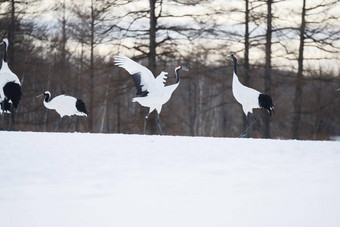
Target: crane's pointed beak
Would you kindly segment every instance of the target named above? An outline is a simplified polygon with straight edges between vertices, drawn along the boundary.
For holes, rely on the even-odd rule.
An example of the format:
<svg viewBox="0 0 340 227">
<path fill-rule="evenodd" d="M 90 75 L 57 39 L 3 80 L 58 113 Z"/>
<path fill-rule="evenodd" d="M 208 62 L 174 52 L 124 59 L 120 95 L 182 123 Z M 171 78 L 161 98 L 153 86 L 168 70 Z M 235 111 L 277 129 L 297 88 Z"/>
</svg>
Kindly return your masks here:
<svg viewBox="0 0 340 227">
<path fill-rule="evenodd" d="M 189 71 L 187 67 L 182 66 L 182 70 L 188 72 Z"/>
<path fill-rule="evenodd" d="M 38 98 L 44 95 L 45 94 L 41 94 L 39 95 L 38 95 L 34 98 Z"/>
</svg>

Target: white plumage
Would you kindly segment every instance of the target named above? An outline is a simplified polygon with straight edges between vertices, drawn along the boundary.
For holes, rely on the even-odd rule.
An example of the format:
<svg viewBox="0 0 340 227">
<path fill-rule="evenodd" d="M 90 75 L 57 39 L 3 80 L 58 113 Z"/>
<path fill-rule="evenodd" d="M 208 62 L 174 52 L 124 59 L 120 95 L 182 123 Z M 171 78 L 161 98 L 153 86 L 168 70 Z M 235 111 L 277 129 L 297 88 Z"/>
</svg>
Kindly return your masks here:
<svg viewBox="0 0 340 227">
<path fill-rule="evenodd" d="M 249 113 L 253 113 L 253 108 L 260 108 L 258 98 L 261 93 L 259 92 L 254 89 L 247 87 L 241 84 L 234 70 L 233 76 L 232 89 L 233 94 L 235 98 L 242 106 L 243 111 L 246 116 Z"/>
<path fill-rule="evenodd" d="M 123 68 L 128 71 L 135 83 L 137 91 L 136 95 L 140 95 L 140 97 L 136 97 L 132 99 L 133 102 L 137 102 L 145 107 L 149 107 L 149 112 L 145 118 L 144 125 L 144 133 L 145 135 L 146 122 L 151 112 L 156 109 L 157 113 L 157 122 L 160 132 L 162 133 L 161 127 L 159 121 L 159 115 L 162 109 L 162 105 L 166 103 L 170 98 L 175 89 L 179 86 L 180 79 L 178 71 L 183 68 L 180 66 L 176 67 L 175 71 L 176 77 L 176 83 L 165 87 L 166 78 L 168 73 L 163 71 L 155 78 L 151 71 L 145 67 L 127 57 L 123 55 L 117 55 L 114 60 L 116 65 Z"/>
<path fill-rule="evenodd" d="M 21 90 L 21 84 L 19 79 L 16 74 L 13 73 L 10 69 L 8 65 L 7 59 L 8 43 L 8 39 L 3 39 L 2 43 L 5 47 L 4 49 L 4 53 L 2 61 L 2 66 L 0 70 L 0 104 L 1 102 L 0 113 L 1 113 L 5 112 L 10 114 L 9 120 L 9 124 L 8 129 L 10 129 L 11 118 L 12 112 L 12 107 L 13 105 L 16 109 L 18 105 L 22 95 Z M 3 126 L 3 122 L 4 116 L 2 116 L 2 128 Z"/>
<path fill-rule="evenodd" d="M 162 72 L 161 73 L 155 80 L 155 85 L 157 86 L 150 86 L 149 84 L 149 90 L 146 91 L 150 92 L 145 96 L 141 97 L 136 97 L 132 99 L 133 102 L 137 102 L 141 104 L 141 105 L 145 107 L 149 107 L 149 113 L 151 113 L 155 108 L 158 113 L 162 112 L 161 111 L 163 103 L 164 104 L 169 100 L 172 94 L 179 84 L 179 82 L 172 85 L 166 86 L 165 87 L 163 83 L 157 82 L 162 80 L 158 78 L 160 78 L 164 79 L 168 77 L 164 76 L 168 73 Z"/>
<path fill-rule="evenodd" d="M 74 97 L 66 95 L 60 95 L 53 98 L 52 100 L 48 101 L 48 100 L 51 96 L 50 92 L 46 91 L 45 93 L 47 98 L 44 99 L 44 106 L 49 109 L 54 110 L 59 114 L 61 118 L 65 116 L 70 116 L 74 115 L 83 116 L 87 116 L 86 112 L 79 111 L 76 107 L 76 105 L 77 99 Z"/>
<path fill-rule="evenodd" d="M 44 94 L 37 96 L 38 97 L 43 95 L 45 96 L 44 101 L 43 103 L 45 107 L 49 109 L 54 110 L 60 115 L 60 119 L 55 130 L 57 130 L 60 124 L 61 119 L 65 116 L 69 116 L 72 120 L 75 128 L 75 122 L 73 118 L 71 116 L 75 115 L 80 116 L 87 116 L 87 111 L 84 102 L 80 99 L 78 99 L 74 97 L 66 95 L 60 95 L 55 97 L 51 100 L 50 101 L 51 94 L 49 91 L 45 91 Z"/>
<path fill-rule="evenodd" d="M 0 70 L 0 99 L 3 100 L 7 97 L 5 96 L 3 88 L 9 82 L 13 82 L 21 86 L 20 80 L 19 79 L 16 74 L 13 73 L 10 69 L 8 65 L 7 59 L 8 43 L 8 39 L 3 39 L 2 45 L 3 44 L 5 45 L 4 56 L 2 62 L 2 66 Z"/>
<path fill-rule="evenodd" d="M 242 106 L 243 111 L 246 116 L 246 128 L 244 132 L 241 136 L 242 137 L 243 137 L 247 136 L 248 130 L 256 120 L 256 118 L 254 114 L 253 113 L 253 109 L 256 108 L 263 108 L 267 110 L 270 115 L 273 111 L 274 113 L 274 108 L 271 97 L 269 95 L 263 94 L 252 88 L 247 87 L 242 84 L 239 80 L 237 74 L 237 58 L 233 55 L 229 56 L 231 57 L 234 63 L 233 78 L 232 87 L 232 91 L 235 98 Z M 249 125 L 248 113 L 250 113 L 253 117 L 254 121 Z"/>
</svg>

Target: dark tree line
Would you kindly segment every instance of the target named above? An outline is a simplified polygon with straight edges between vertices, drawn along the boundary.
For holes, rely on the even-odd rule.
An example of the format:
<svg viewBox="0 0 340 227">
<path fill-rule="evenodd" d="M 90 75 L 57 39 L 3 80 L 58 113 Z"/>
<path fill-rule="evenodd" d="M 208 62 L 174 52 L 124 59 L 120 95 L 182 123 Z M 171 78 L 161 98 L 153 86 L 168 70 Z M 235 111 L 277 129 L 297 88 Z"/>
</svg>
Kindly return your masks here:
<svg viewBox="0 0 340 227">
<path fill-rule="evenodd" d="M 339 95 L 340 80 L 336 65 L 339 61 L 339 32 L 336 24 L 339 18 L 335 9 L 340 7 L 339 1 L 327 0 L 316 3 L 308 0 L 301 0 L 299 7 L 288 5 L 289 1 L 279 0 L 255 1 L 251 0 L 237 1 L 233 7 L 210 0 L 200 1 L 132 0 L 76 1 L 57 1 L 52 5 L 45 5 L 43 0 L 30 0 L 24 3 L 11 0 L 0 0 L 0 37 L 6 37 L 10 40 L 9 55 L 9 65 L 22 81 L 23 97 L 15 115 L 15 130 L 52 131 L 59 116 L 43 107 L 42 100 L 34 97 L 48 89 L 54 96 L 64 93 L 84 99 L 89 111 L 88 118 L 77 118 L 77 130 L 84 132 L 123 133 L 141 133 L 143 129 L 143 119 L 148 110 L 131 101 L 135 94 L 134 85 L 126 72 L 113 65 L 113 56 L 122 53 L 149 67 L 156 76 L 162 71 L 169 71 L 167 84 L 175 82 L 174 69 L 178 64 L 186 66 L 190 71 L 181 73 L 181 83 L 168 103 L 162 107 L 161 121 L 165 134 L 201 136 L 238 136 L 244 127 L 244 114 L 231 93 L 232 75 L 232 62 L 226 56 L 235 52 L 239 59 L 239 75 L 242 83 L 272 96 L 276 112 L 271 118 L 262 110 L 254 110 L 259 119 L 250 132 L 251 137 L 315 139 L 329 139 L 340 134 Z M 155 116 L 151 116 L 148 134 L 156 134 Z M 71 122 L 65 119 L 60 130 L 72 131 Z"/>
</svg>

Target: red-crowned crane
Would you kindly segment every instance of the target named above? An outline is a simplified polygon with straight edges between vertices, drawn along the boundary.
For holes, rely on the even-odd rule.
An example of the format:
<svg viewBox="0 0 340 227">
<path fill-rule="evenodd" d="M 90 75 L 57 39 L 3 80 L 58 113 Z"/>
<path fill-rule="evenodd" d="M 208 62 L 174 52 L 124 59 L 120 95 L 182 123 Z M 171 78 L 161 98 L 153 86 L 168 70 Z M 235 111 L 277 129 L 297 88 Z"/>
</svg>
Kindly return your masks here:
<svg viewBox="0 0 340 227">
<path fill-rule="evenodd" d="M 2 114 L 2 119 L 1 128 L 3 128 L 4 114 L 5 113 L 10 113 L 9 120 L 8 130 L 10 130 L 13 107 L 16 109 L 17 108 L 22 95 L 21 88 L 21 84 L 19 79 L 10 69 L 8 65 L 7 59 L 8 43 L 8 39 L 3 39 L 2 43 L 0 43 L 4 45 L 4 53 L 2 62 L 2 66 L 0 70 L 0 97 L 1 107 L 0 111 Z"/>
<path fill-rule="evenodd" d="M 115 64 L 125 69 L 131 76 L 135 84 L 137 91 L 136 95 L 140 96 L 132 99 L 132 102 L 137 102 L 141 105 L 145 107 L 149 107 L 149 111 L 145 118 L 144 123 L 144 133 L 145 135 L 147 121 L 150 114 L 153 110 L 157 110 L 157 117 L 156 121 L 161 134 L 162 134 L 162 129 L 160 123 L 159 115 L 162 109 L 162 105 L 166 103 L 170 98 L 175 89 L 179 86 L 180 80 L 179 72 L 182 68 L 182 66 L 177 66 L 175 69 L 176 81 L 174 84 L 167 86 L 164 85 L 167 73 L 162 71 L 159 75 L 155 78 L 151 71 L 145 67 L 127 57 L 123 55 L 117 55 L 114 59 Z"/>
<path fill-rule="evenodd" d="M 240 137 L 246 137 L 249 129 L 257 119 L 253 113 L 253 108 L 262 108 L 266 109 L 271 116 L 274 111 L 274 108 L 272 100 L 270 96 L 259 92 L 254 89 L 247 87 L 240 83 L 237 74 L 237 58 L 232 54 L 230 57 L 232 58 L 234 65 L 233 72 L 232 91 L 235 98 L 242 106 L 243 111 L 246 116 L 246 128 L 244 132 Z M 248 112 L 253 116 L 253 121 L 249 125 Z"/>
<path fill-rule="evenodd" d="M 45 96 L 43 104 L 48 109 L 55 110 L 60 116 L 60 118 L 55 129 L 56 132 L 61 122 L 61 119 L 65 116 L 69 116 L 71 119 L 73 123 L 74 130 L 75 132 L 75 121 L 72 117 L 72 115 L 83 116 L 87 116 L 88 113 L 84 102 L 80 99 L 78 99 L 74 97 L 66 95 L 61 95 L 57 96 L 50 100 L 52 94 L 48 91 L 46 91 L 42 94 L 37 96 L 36 98 L 40 97 L 41 96 Z"/>
</svg>

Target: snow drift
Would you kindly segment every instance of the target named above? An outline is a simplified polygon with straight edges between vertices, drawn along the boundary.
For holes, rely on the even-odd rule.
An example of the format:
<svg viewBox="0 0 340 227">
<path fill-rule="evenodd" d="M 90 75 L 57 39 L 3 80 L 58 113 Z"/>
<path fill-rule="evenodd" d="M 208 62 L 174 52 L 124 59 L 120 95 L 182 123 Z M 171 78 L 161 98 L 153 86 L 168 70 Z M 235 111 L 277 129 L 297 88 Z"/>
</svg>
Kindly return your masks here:
<svg viewBox="0 0 340 227">
<path fill-rule="evenodd" d="M 184 137 L 107 134 L 10 132 L 0 132 L 0 226 L 13 227 L 63 227 L 86 226 L 107 227 L 111 226 L 128 227 L 180 227 L 273 226 L 277 227 L 308 226 L 340 226 L 340 142 L 220 138 Z"/>
</svg>

